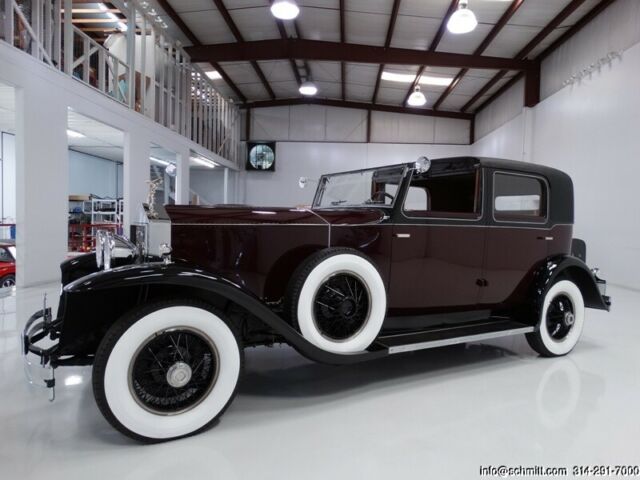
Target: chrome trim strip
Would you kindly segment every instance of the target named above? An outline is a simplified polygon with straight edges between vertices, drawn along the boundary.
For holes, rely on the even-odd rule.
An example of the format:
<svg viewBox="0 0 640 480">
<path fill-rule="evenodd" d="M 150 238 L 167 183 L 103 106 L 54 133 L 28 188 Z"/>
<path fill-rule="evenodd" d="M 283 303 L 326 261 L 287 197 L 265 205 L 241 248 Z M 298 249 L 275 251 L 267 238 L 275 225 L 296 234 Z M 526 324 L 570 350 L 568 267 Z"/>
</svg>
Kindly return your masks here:
<svg viewBox="0 0 640 480">
<path fill-rule="evenodd" d="M 311 209 L 307 208 L 304 208 L 304 211 L 310 213 L 318 218 L 324 222 L 328 227 L 328 239 L 327 248 L 331 247 L 331 227 L 332 227 L 331 223 L 324 218 L 322 216 Z"/>
<path fill-rule="evenodd" d="M 395 346 L 389 348 L 388 353 L 391 354 L 406 352 L 457 344 L 502 337 L 533 332 L 535 327 L 531 326 L 514 329 L 465 336 L 448 339 L 430 341 L 413 344 Z"/>
</svg>

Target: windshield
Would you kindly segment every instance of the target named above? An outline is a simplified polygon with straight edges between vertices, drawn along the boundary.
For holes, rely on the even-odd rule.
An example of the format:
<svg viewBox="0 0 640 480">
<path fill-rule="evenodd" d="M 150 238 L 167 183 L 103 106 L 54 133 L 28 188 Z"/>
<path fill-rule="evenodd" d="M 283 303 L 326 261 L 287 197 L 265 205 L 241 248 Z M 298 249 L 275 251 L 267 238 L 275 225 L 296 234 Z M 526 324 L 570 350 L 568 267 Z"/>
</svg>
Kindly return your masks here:
<svg viewBox="0 0 640 480">
<path fill-rule="evenodd" d="M 322 176 L 313 206 L 317 208 L 338 207 L 350 207 L 369 206 L 392 207 L 406 166 L 394 166 Z"/>
</svg>

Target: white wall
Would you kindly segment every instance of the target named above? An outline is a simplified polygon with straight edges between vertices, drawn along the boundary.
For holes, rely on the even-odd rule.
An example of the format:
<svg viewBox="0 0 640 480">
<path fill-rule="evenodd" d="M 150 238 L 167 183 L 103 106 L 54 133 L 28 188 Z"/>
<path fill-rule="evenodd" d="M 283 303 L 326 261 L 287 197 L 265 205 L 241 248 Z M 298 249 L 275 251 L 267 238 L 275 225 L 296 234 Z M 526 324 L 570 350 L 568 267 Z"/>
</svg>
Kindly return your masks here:
<svg viewBox="0 0 640 480">
<path fill-rule="evenodd" d="M 4 223 L 15 223 L 16 215 L 16 173 L 15 150 L 15 135 L 5 132 L 0 132 L 0 158 L 2 162 L 2 168 L 1 172 L 2 178 L 2 191 L 1 195 L 2 207 L 0 210 L 0 220 Z"/>
<path fill-rule="evenodd" d="M 243 191 L 240 195 L 239 201 L 247 204 L 259 206 L 292 206 L 311 203 L 316 185 L 311 181 L 305 190 L 298 187 L 298 179 L 302 176 L 318 179 L 322 174 L 392 164 L 411 162 L 423 155 L 433 158 L 466 155 L 470 154 L 470 145 L 390 144 L 342 143 L 315 142 L 276 142 L 276 172 L 242 172 Z"/>
<path fill-rule="evenodd" d="M 634 86 L 634 81 L 640 74 L 640 44 L 636 43 L 625 51 L 622 58 L 577 84 L 557 89 L 566 77 L 588 66 L 613 48 L 622 47 L 633 38 L 640 41 L 640 2 L 621 0 L 615 3 L 547 59 L 542 66 L 542 84 L 547 93 L 553 92 L 533 109 L 523 109 L 472 145 L 472 154 L 530 160 L 558 168 L 570 174 L 574 182 L 576 213 L 574 235 L 587 241 L 588 264 L 602 268 L 602 275 L 612 283 L 640 289 L 640 210 L 637 193 L 640 174 L 640 113 L 640 89 Z M 508 99 L 502 99 L 503 112 L 513 111 Z M 495 112 L 484 117 L 483 122 L 500 115 Z"/>
<path fill-rule="evenodd" d="M 123 182 L 122 173 L 122 164 L 106 159 L 75 151 L 69 150 L 69 194 L 76 195 L 86 195 L 93 194 L 102 197 L 116 198 L 122 195 Z"/>
<path fill-rule="evenodd" d="M 205 170 L 192 168 L 190 171 L 190 188 L 192 193 L 197 194 L 200 198 L 200 203 L 204 205 L 214 205 L 224 203 L 224 169 Z"/>
<path fill-rule="evenodd" d="M 367 112 L 363 110 L 331 107 L 316 105 L 298 105 L 255 109 L 251 110 L 251 140 L 310 142 L 366 142 L 367 120 Z M 458 144 L 465 145 L 469 143 L 470 121 L 464 120 L 382 112 L 372 112 L 371 142 L 390 143 L 415 143 Z"/>
</svg>

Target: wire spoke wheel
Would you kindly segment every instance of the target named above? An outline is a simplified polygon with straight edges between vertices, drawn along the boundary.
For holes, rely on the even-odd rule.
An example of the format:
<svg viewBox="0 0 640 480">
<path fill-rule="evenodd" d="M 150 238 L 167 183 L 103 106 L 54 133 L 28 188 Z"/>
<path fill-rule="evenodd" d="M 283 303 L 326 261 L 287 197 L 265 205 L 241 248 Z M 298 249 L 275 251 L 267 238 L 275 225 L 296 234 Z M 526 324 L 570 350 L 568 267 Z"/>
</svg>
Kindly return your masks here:
<svg viewBox="0 0 640 480">
<path fill-rule="evenodd" d="M 214 345 L 202 332 L 185 327 L 158 332 L 141 345 L 131 361 L 129 376 L 129 388 L 137 403 L 150 412 L 161 415 L 171 415 L 185 412 L 197 406 L 208 394 L 216 382 L 219 366 L 218 354 Z"/>
<path fill-rule="evenodd" d="M 574 307 L 570 299 L 565 295 L 558 295 L 552 299 L 547 310 L 546 321 L 546 327 L 551 337 L 555 340 L 561 341 L 568 335 L 575 322 L 575 314 Z"/>
<path fill-rule="evenodd" d="M 325 279 L 318 288 L 314 300 L 313 311 L 314 321 L 323 336 L 336 341 L 344 341 L 358 334 L 365 325 L 370 313 L 371 297 L 369 290 L 364 281 L 360 277 L 349 272 L 338 272 Z"/>
</svg>

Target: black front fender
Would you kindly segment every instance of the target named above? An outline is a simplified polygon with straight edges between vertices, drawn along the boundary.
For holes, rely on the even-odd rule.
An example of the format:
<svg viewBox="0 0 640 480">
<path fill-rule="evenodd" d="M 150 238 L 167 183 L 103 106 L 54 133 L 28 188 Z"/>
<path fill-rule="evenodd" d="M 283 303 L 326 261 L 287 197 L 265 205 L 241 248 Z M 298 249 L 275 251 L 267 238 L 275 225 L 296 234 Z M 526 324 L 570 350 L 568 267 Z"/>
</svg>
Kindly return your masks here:
<svg viewBox="0 0 640 480">
<path fill-rule="evenodd" d="M 169 295 L 174 288 L 184 292 L 205 292 L 214 297 L 232 302 L 258 319 L 283 338 L 300 353 L 308 358 L 322 363 L 337 364 L 352 363 L 387 354 L 386 350 L 373 349 L 361 353 L 344 355 L 327 352 L 310 343 L 293 328 L 251 292 L 228 280 L 187 264 L 158 262 L 123 266 L 106 271 L 96 272 L 73 282 L 64 287 L 58 316 L 63 319 L 60 345 L 65 353 L 74 355 L 95 353 L 98 344 L 108 327 L 130 308 L 144 304 L 149 298 L 149 293 L 156 286 L 169 287 L 162 291 Z M 103 312 L 113 312 L 104 316 Z"/>
<path fill-rule="evenodd" d="M 601 293 L 600 287 L 606 285 L 606 282 L 595 275 L 583 261 L 576 257 L 568 255 L 562 255 L 549 258 L 536 274 L 535 289 L 535 296 L 538 302 L 541 303 L 549 288 L 557 281 L 564 278 L 568 279 L 575 283 L 579 288 L 583 296 L 586 307 L 609 311 L 611 303 L 609 297 Z"/>
</svg>

